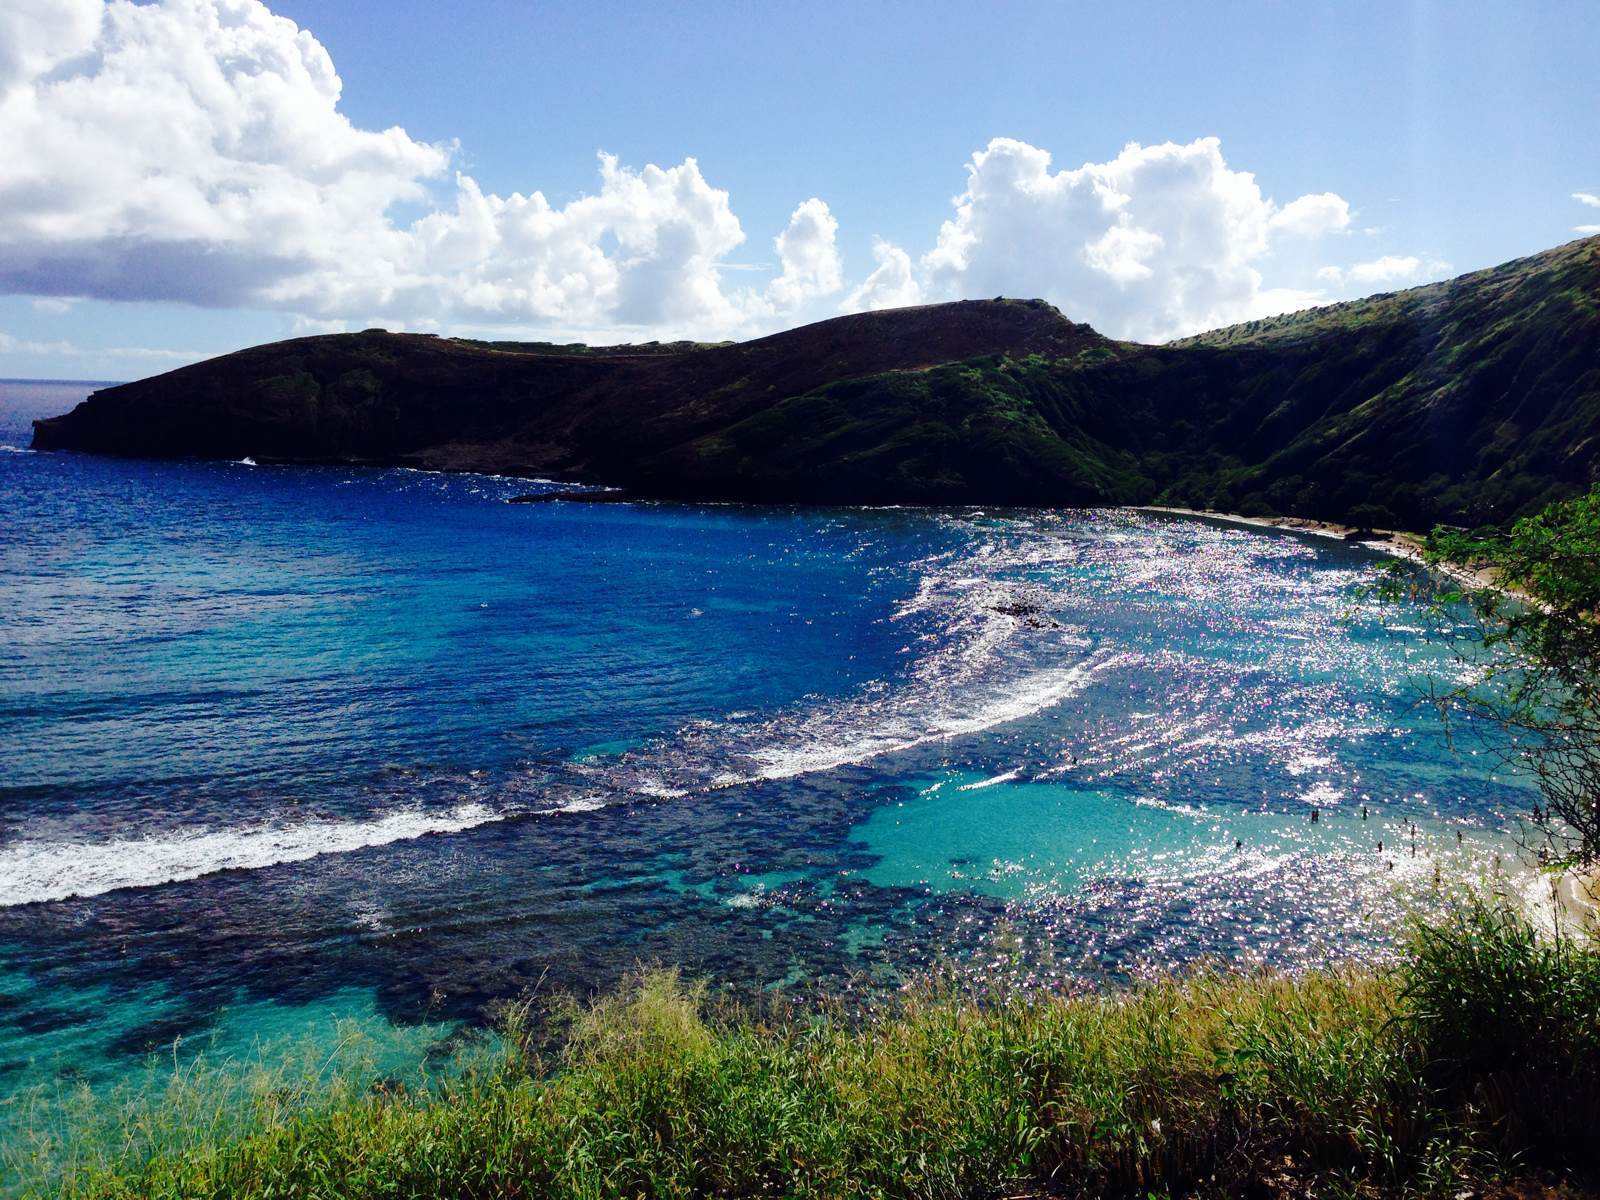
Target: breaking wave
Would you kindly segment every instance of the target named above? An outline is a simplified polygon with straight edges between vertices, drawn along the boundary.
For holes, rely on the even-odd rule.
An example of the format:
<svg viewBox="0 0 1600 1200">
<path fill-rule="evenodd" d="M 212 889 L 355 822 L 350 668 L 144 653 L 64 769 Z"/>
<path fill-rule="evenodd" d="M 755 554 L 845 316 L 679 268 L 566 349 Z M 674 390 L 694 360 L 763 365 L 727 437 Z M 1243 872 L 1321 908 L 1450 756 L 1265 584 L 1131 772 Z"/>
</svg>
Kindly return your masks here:
<svg viewBox="0 0 1600 1200">
<path fill-rule="evenodd" d="M 0 848 L 0 907 L 96 896 L 123 889 L 149 887 L 195 879 L 221 871 L 258 869 L 438 834 L 455 833 L 504 818 L 507 814 L 477 803 L 438 812 L 415 810 L 393 812 L 362 820 L 315 820 L 224 829 L 195 829 L 99 842 L 22 840 Z"/>
<path fill-rule="evenodd" d="M 1036 541 L 995 539 L 986 528 L 974 527 L 966 545 L 916 564 L 912 595 L 884 619 L 904 633 L 904 667 L 844 697 L 812 696 L 767 716 L 745 713 L 690 723 L 668 736 L 616 755 L 529 766 L 484 788 L 484 779 L 463 780 L 450 808 L 409 807 L 366 818 L 288 821 L 229 828 L 180 829 L 109 841 L 22 840 L 0 848 L 0 906 L 59 900 L 184 881 L 221 871 L 258 869 L 427 836 L 451 834 L 509 817 L 584 812 L 620 802 L 674 799 L 724 788 L 832 771 L 933 742 L 970 735 L 1036 714 L 1080 692 L 1096 674 L 1133 656 L 1096 650 L 1080 631 L 1049 616 L 1050 596 L 1022 578 L 1041 552 Z"/>
<path fill-rule="evenodd" d="M 1029 538 L 1005 542 L 978 528 L 969 546 L 919 562 L 916 589 L 887 619 L 905 632 L 906 668 L 841 699 L 813 698 L 763 719 L 697 722 L 668 739 L 611 758 L 570 763 L 572 778 L 540 782 L 569 796 L 676 798 L 697 792 L 832 771 L 935 742 L 971 735 L 1038 714 L 1081 692 L 1100 671 L 1126 664 L 1136 656 L 1095 647 L 1082 631 L 1051 616 L 1052 596 L 1026 577 L 1043 551 Z"/>
</svg>

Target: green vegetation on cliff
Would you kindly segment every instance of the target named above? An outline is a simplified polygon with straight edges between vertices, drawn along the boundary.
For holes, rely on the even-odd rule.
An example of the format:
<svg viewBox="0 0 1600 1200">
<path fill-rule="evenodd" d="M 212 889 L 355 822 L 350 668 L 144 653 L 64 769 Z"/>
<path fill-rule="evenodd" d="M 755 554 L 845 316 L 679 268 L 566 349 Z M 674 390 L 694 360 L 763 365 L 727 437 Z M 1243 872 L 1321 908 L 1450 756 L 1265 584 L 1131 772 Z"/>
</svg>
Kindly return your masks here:
<svg viewBox="0 0 1600 1200">
<path fill-rule="evenodd" d="M 1038 503 L 1160 503 L 1245 513 L 1348 519 L 1360 509 L 1383 525 L 1425 528 L 1439 521 L 1479 524 L 1521 514 L 1590 486 L 1600 468 L 1600 237 L 1426 288 L 1235 326 L 1159 348 L 1096 347 L 1067 358 L 1000 355 L 913 374 L 899 372 L 841 382 L 776 403 L 742 422 L 696 440 L 660 463 L 648 481 L 661 489 L 689 480 L 715 491 L 787 498 L 810 490 L 817 498 Z"/>
<path fill-rule="evenodd" d="M 156 1114 L 105 1146 L 70 1144 L 51 1186 L 68 1198 L 465 1197 L 980 1197 L 1066 1195 L 1476 1195 L 1511 1178 L 1592 1187 L 1593 1133 L 1600 1109 L 1600 953 L 1570 938 L 1544 940 L 1523 920 L 1497 908 L 1472 903 L 1420 935 L 1400 968 L 1376 974 L 1204 975 L 1081 997 L 1016 996 L 979 1004 L 952 995 L 914 994 L 865 1019 L 714 1011 L 702 992 L 668 975 L 643 975 L 617 996 L 556 1014 L 557 1039 L 535 1038 L 524 1014 L 513 1014 L 500 1050 L 425 1090 L 321 1085 L 310 1093 L 264 1087 L 246 1111 L 187 1124 L 182 1113 Z"/>
<path fill-rule="evenodd" d="M 842 503 L 1172 504 L 1340 520 L 1360 510 L 1368 521 L 1414 528 L 1504 520 L 1585 489 L 1600 478 L 1600 236 L 1443 283 L 1256 322 L 1156 347 L 1112 342 L 1039 301 L 969 301 L 847 316 L 743 344 L 589 348 L 464 341 L 370 331 L 267 345 L 96 394 L 71 414 L 38 424 L 35 445 L 128 454 L 393 463 L 542 475 L 616 484 L 653 496 Z"/>
</svg>

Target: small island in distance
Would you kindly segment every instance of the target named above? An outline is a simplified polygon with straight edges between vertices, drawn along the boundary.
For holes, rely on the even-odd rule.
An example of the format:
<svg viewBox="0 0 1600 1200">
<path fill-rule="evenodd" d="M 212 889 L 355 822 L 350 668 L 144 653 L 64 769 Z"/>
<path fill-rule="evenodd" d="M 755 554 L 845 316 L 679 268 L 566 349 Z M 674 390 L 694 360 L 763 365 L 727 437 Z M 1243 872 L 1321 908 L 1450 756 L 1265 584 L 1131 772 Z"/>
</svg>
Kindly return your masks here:
<svg viewBox="0 0 1600 1200">
<path fill-rule="evenodd" d="M 274 342 L 96 393 L 68 414 L 35 423 L 34 447 L 144 456 L 353 463 L 499 473 L 619 487 L 631 495 L 683 499 L 846 504 L 1167 505 L 1421 529 L 1443 521 L 1473 526 L 1525 514 L 1593 483 L 1600 453 L 1600 238 L 1594 235 L 1531 257 L 1426 286 L 1237 325 L 1157 346 L 1111 340 L 1041 300 L 964 301 L 843 316 L 740 344 L 657 343 L 608 347 L 483 341 L 371 330 Z"/>
</svg>

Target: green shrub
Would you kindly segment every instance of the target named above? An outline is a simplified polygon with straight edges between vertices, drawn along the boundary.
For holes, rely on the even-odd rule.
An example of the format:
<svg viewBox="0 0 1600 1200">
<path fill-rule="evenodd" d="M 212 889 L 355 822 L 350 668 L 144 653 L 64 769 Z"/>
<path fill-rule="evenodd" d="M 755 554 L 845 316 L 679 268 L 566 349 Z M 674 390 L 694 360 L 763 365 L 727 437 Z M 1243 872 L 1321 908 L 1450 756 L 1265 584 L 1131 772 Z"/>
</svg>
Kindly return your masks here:
<svg viewBox="0 0 1600 1200">
<path fill-rule="evenodd" d="M 1402 976 L 1405 1023 L 1417 1039 L 1431 1078 L 1454 1104 L 1470 1109 L 1508 1145 L 1531 1149 L 1561 1159 L 1582 1151 L 1594 1156 L 1600 1132 L 1600 951 L 1589 941 L 1543 936 L 1522 913 L 1475 898 L 1436 924 L 1419 928 Z"/>
<path fill-rule="evenodd" d="M 1419 933 L 1411 959 L 1398 973 L 1203 974 L 1095 996 L 1016 996 L 985 1005 L 937 989 L 912 993 L 882 1014 L 767 1017 L 739 1010 L 708 1014 L 704 992 L 669 973 L 643 973 L 616 994 L 588 1006 L 565 1005 L 534 1030 L 524 1009 L 509 1010 L 499 1052 L 477 1058 L 430 1090 L 407 1093 L 342 1086 L 296 1105 L 265 1105 L 226 1135 L 175 1140 L 156 1153 L 90 1158 L 60 1186 L 66 1197 L 668 1197 L 739 1196 L 964 1198 L 1009 1195 L 1235 1194 L 1243 1189 L 1329 1194 L 1456 1194 L 1471 1190 L 1531 1149 L 1555 1169 L 1582 1167 L 1593 1128 L 1536 1126 L 1510 1085 L 1536 1080 L 1538 1103 L 1582 1115 L 1592 1103 L 1600 987 L 1595 950 L 1540 940 L 1525 920 L 1481 903 Z M 556 1050 L 539 1055 L 554 1028 Z"/>
</svg>

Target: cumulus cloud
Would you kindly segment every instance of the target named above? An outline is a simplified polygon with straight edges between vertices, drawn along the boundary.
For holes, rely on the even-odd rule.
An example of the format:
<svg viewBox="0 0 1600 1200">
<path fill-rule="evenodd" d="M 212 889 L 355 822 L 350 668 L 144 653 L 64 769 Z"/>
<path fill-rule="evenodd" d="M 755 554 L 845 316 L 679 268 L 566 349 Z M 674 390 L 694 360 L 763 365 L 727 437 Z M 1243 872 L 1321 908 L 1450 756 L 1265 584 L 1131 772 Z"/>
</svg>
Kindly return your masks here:
<svg viewBox="0 0 1600 1200">
<path fill-rule="evenodd" d="M 972 156 L 954 212 L 920 259 L 889 241 L 875 242 L 871 273 L 848 286 L 833 213 L 820 197 L 802 201 L 773 241 L 776 273 L 764 287 L 728 283 L 746 234 L 729 200 L 690 156 L 675 165 L 631 167 L 602 152 L 594 191 L 557 203 L 538 190 L 495 195 L 460 168 L 455 145 L 423 143 L 400 128 L 360 129 L 340 111 L 342 81 L 316 37 L 254 0 L 14 0 L 0 8 L 0 290 L 56 303 L 79 297 L 277 309 L 294 315 L 301 329 L 332 329 L 377 322 L 407 328 L 512 328 L 593 338 L 744 335 L 818 316 L 841 293 L 843 312 L 994 294 L 1042 296 L 1115 336 L 1157 339 L 1317 302 L 1310 278 L 1265 280 L 1279 257 L 1313 256 L 1318 240 L 1351 230 L 1351 205 L 1332 191 L 1277 202 L 1225 158 L 1217 138 L 1125 148 L 1111 160 L 1057 171 L 1047 150 L 999 137 Z M 1320 279 L 1323 284 L 1362 282 L 1365 263 Z"/>
<path fill-rule="evenodd" d="M 1317 237 L 1347 229 L 1352 221 L 1349 203 L 1335 193 L 1321 193 L 1302 196 L 1286 205 L 1271 216 L 1269 226 L 1272 231 L 1302 237 Z"/>
<path fill-rule="evenodd" d="M 767 290 L 771 301 L 780 310 L 792 309 L 812 299 L 837 293 L 843 286 L 843 262 L 836 245 L 838 224 L 825 201 L 811 197 L 796 208 L 787 226 L 774 242 L 782 270 Z"/>
<path fill-rule="evenodd" d="M 910 255 L 901 248 L 881 239 L 874 239 L 873 251 L 876 267 L 859 286 L 852 291 L 839 308 L 846 313 L 914 305 L 922 301 L 922 290 L 916 278 Z"/>
<path fill-rule="evenodd" d="M 285 305 L 324 316 L 355 312 L 593 326 L 616 324 L 683 329 L 726 329 L 738 323 L 742 313 L 722 289 L 719 260 L 746 239 L 726 191 L 710 186 L 693 157 L 670 169 L 651 165 L 635 172 L 604 153 L 600 156 L 600 191 L 556 207 L 540 191 L 503 197 L 483 193 L 471 176 L 457 175 L 456 208 L 427 214 L 399 236 L 393 253 L 377 262 L 383 273 L 304 278 L 305 295 L 282 295 Z"/>
<path fill-rule="evenodd" d="M 1600 195 L 1586 192 L 1573 192 L 1572 198 L 1583 205 L 1600 209 Z M 1600 224 L 1582 224 L 1574 227 L 1574 232 L 1584 235 L 1600 234 Z"/>
<path fill-rule="evenodd" d="M 171 0 L 151 5 L 73 1 L 12 14 L 0 124 L 6 130 L 7 152 L 0 161 L 0 285 L 11 291 L 121 299 L 177 299 L 216 304 L 256 303 L 271 289 L 362 250 L 364 258 L 390 250 L 397 234 L 381 217 L 393 204 L 423 197 L 423 181 L 445 170 L 449 149 L 418 143 L 398 128 L 376 133 L 355 128 L 337 109 L 341 86 L 327 53 L 312 37 L 252 0 Z"/>
<path fill-rule="evenodd" d="M 1449 270 L 1449 264 L 1435 259 L 1426 259 L 1415 256 L 1386 255 L 1376 259 L 1357 263 L 1347 268 L 1325 267 L 1319 270 L 1318 277 L 1335 285 L 1381 286 L 1416 283 L 1438 278 Z"/>
<path fill-rule="evenodd" d="M 47 73 L 57 65 L 87 51 L 93 45 L 103 8 L 99 0 L 10 0 L 0 11 L 0 95 L 20 83 Z"/>
<path fill-rule="evenodd" d="M 731 292 L 722 285 L 720 260 L 746 239 L 726 192 L 709 184 L 695 160 L 633 170 L 602 154 L 598 191 L 558 206 L 539 193 L 486 194 L 468 174 L 450 172 L 455 147 L 421 142 L 400 129 L 361 130 L 338 110 L 343 85 L 318 40 L 256 0 L 20 0 L 0 15 L 0 125 L 7 133 L 0 163 L 0 290 L 38 296 L 181 300 L 205 305 L 275 307 L 327 322 L 350 317 L 463 320 L 600 328 L 616 325 L 721 333 L 842 287 L 835 221 L 820 199 L 803 203 L 778 241 L 780 273 L 765 294 Z M 421 205 L 425 215 L 406 225 L 392 217 L 400 205 Z"/>
<path fill-rule="evenodd" d="M 1281 206 L 1263 195 L 1252 174 L 1228 166 L 1217 138 L 1203 138 L 1187 144 L 1128 145 L 1114 160 L 1053 171 L 1049 152 L 1014 139 L 996 138 L 969 160 L 966 188 L 922 263 L 932 290 L 941 295 L 1035 295 L 1049 298 L 1073 316 L 1118 336 L 1157 339 L 1279 311 L 1316 294 L 1265 287 L 1258 266 L 1280 238 L 1309 239 L 1345 229 L 1351 220 L 1348 203 L 1332 192 L 1303 196 Z"/>
</svg>

